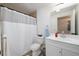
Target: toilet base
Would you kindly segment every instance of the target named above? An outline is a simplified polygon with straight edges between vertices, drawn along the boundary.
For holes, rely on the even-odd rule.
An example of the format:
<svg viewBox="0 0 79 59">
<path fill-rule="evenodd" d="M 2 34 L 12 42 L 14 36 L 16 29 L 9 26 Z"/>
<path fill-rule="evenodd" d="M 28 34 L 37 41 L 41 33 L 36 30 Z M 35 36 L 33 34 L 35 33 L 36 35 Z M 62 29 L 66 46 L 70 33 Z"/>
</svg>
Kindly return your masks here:
<svg viewBox="0 0 79 59">
<path fill-rule="evenodd" d="M 32 51 L 32 56 L 39 56 L 41 52 L 41 50 L 37 51 Z"/>
</svg>

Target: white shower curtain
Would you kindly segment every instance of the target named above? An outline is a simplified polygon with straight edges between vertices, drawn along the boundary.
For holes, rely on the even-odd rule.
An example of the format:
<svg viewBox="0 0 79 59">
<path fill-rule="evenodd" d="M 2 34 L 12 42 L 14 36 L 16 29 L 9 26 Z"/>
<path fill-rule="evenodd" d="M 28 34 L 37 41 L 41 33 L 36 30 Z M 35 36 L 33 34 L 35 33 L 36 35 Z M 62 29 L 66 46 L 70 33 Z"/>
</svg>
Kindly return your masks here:
<svg viewBox="0 0 79 59">
<path fill-rule="evenodd" d="M 35 23 L 30 21 L 30 16 L 25 15 L 21 13 L 14 11 L 8 9 L 3 7 L 3 11 L 2 9 L 3 13 L 2 11 L 3 16 L 2 17 L 4 16 L 4 18 L 1 18 L 5 21 L 1 21 L 3 25 L 2 27 L 3 31 L 3 33 L 2 34 L 7 36 L 7 46 L 6 44 L 7 48 L 4 49 L 8 51 L 6 53 L 8 54 L 6 55 L 13 56 L 18 56 L 22 55 L 30 50 L 30 47 L 32 43 L 33 38 L 36 34 L 36 25 L 32 23 Z M 34 18 L 32 17 L 32 19 L 36 19 Z"/>
</svg>

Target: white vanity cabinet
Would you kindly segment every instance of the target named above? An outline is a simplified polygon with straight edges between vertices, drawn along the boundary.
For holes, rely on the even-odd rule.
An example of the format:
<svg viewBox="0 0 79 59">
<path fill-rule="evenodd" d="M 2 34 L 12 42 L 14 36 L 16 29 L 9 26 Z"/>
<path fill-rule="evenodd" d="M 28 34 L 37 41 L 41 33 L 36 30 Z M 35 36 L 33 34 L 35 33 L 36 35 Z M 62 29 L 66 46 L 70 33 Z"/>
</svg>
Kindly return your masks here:
<svg viewBox="0 0 79 59">
<path fill-rule="evenodd" d="M 49 56 L 60 56 L 61 54 L 61 49 L 57 47 L 52 45 L 48 42 L 46 44 L 46 55 Z"/>
<path fill-rule="evenodd" d="M 46 39 L 46 56 L 79 56 L 79 46 L 67 43 L 57 41 L 48 39 Z"/>
</svg>

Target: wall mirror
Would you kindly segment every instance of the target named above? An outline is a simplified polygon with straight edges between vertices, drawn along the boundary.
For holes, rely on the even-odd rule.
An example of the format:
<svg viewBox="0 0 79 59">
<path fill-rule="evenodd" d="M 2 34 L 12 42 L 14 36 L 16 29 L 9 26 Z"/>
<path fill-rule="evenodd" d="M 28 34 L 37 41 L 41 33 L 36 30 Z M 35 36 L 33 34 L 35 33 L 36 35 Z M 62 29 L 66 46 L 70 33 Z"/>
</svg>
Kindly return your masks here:
<svg viewBox="0 0 79 59">
<path fill-rule="evenodd" d="M 76 24 L 75 16 L 76 12 L 76 5 L 75 5 L 68 7 L 64 8 L 59 11 L 53 11 L 51 14 L 51 18 L 50 22 L 51 26 L 51 32 L 53 33 L 57 32 L 61 33 L 64 32 L 66 34 L 76 34 L 76 26 L 75 28 Z"/>
</svg>

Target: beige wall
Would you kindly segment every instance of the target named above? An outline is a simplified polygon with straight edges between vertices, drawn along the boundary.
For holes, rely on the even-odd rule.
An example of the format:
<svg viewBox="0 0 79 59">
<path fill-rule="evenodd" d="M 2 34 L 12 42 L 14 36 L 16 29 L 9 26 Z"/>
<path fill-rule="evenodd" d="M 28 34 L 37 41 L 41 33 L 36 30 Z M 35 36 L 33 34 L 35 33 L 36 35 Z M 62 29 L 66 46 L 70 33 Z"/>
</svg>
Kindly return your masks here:
<svg viewBox="0 0 79 59">
<path fill-rule="evenodd" d="M 38 34 L 44 34 L 44 31 L 47 24 L 49 28 L 49 32 L 50 30 L 50 15 L 52 10 L 52 6 L 50 5 L 51 6 L 42 7 L 44 8 L 37 9 L 37 28 Z"/>
</svg>

